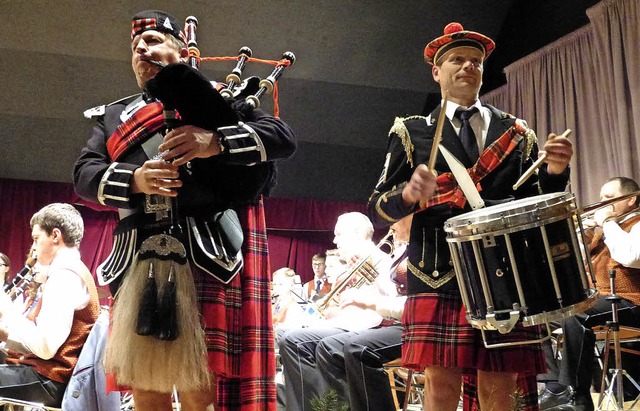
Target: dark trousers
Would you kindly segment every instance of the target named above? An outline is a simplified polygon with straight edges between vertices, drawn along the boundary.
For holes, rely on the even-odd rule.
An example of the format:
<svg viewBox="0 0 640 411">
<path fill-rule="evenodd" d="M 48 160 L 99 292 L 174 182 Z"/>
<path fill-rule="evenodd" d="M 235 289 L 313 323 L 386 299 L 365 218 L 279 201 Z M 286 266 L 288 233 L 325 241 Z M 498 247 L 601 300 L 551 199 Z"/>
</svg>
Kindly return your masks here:
<svg viewBox="0 0 640 411">
<path fill-rule="evenodd" d="M 367 410 L 394 410 L 394 403 L 386 374 L 382 367 L 384 363 L 400 357 L 402 325 L 391 326 L 352 332 L 334 328 L 326 329 L 308 328 L 288 331 L 278 340 L 285 381 L 286 407 L 287 411 L 311 411 L 311 399 L 315 396 L 322 397 L 331 387 L 337 392 L 341 400 L 349 404 L 352 411 Z"/>
<path fill-rule="evenodd" d="M 50 380 L 35 372 L 32 367 L 23 365 L 18 365 L 0 364 L 0 397 L 8 398 L 40 403 L 47 406 L 59 407 L 62 401 L 66 384 Z"/>
<path fill-rule="evenodd" d="M 312 411 L 311 400 L 315 397 L 322 397 L 330 387 L 318 370 L 316 360 L 316 349 L 321 339 L 346 332 L 342 329 L 332 328 L 303 328 L 285 331 L 280 337 L 278 342 L 280 358 L 282 364 L 285 383 L 285 393 L 286 411 Z"/>
<path fill-rule="evenodd" d="M 559 383 L 566 385 L 571 385 L 578 393 L 588 393 L 591 385 L 594 360 L 594 350 L 596 339 L 591 327 L 598 325 L 603 325 L 608 321 L 613 320 L 611 315 L 612 309 L 611 302 L 604 297 L 600 297 L 592 308 L 582 313 L 566 319 L 562 322 L 564 341 L 562 352 L 562 360 L 560 364 Z M 640 326 L 640 318 L 629 309 L 635 307 L 630 301 L 622 299 L 618 305 L 620 325 L 626 325 L 636 327 Z"/>
<path fill-rule="evenodd" d="M 394 410 L 395 407 L 387 375 L 383 368 L 383 364 L 401 356 L 401 345 L 402 325 L 393 325 L 392 326 L 370 329 L 362 331 L 338 334 L 325 338 L 320 342 L 316 351 L 317 364 L 321 374 L 331 387 L 336 390 L 341 398 L 348 400 L 351 411 L 379 411 Z"/>
</svg>

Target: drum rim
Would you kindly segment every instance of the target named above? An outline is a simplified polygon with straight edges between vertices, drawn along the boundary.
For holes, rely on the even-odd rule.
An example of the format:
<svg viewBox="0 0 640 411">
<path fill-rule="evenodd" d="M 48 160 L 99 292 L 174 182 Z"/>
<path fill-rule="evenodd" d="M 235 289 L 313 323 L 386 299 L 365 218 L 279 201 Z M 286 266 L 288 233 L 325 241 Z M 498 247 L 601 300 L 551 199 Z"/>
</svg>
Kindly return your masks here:
<svg viewBox="0 0 640 411">
<path fill-rule="evenodd" d="M 483 239 L 488 236 L 503 236 L 506 234 L 513 234 L 534 228 L 538 228 L 544 226 L 571 218 L 577 212 L 567 212 L 566 215 L 559 215 L 552 218 L 549 218 L 526 224 L 514 226 L 509 226 L 500 230 L 493 229 L 493 230 L 485 232 L 473 232 L 474 228 L 468 228 L 471 233 L 461 234 L 457 234 L 454 238 L 453 234 L 449 233 L 446 239 L 447 242 L 452 243 L 459 243 Z"/>
<path fill-rule="evenodd" d="M 592 307 L 596 302 L 600 292 L 595 288 L 589 288 L 587 291 L 587 297 L 583 300 L 569 306 L 561 308 L 556 310 L 525 316 L 522 321 L 525 326 L 531 326 L 544 324 L 547 322 L 552 322 L 561 320 L 583 312 Z"/>
<path fill-rule="evenodd" d="M 447 234 L 447 241 L 456 241 L 459 236 L 471 236 L 482 237 L 482 234 L 491 234 L 498 235 L 540 226 L 572 217 L 578 212 L 574 194 L 568 192 L 552 193 L 520 199 L 474 211 L 468 212 L 445 220 L 444 229 Z M 508 210 L 513 213 L 505 214 Z M 493 212 L 487 213 L 488 209 Z M 506 205 L 511 207 L 505 209 Z"/>
<path fill-rule="evenodd" d="M 585 299 L 569 306 L 551 311 L 546 311 L 522 317 L 518 322 L 527 327 L 545 324 L 544 323 L 558 321 L 570 317 L 583 312 L 592 307 L 596 302 L 599 296 L 599 291 L 595 288 L 587 288 L 587 295 Z M 480 318 L 474 317 L 467 309 L 466 320 L 474 327 L 480 329 L 495 331 L 489 324 L 485 318 Z M 507 312 L 503 310 L 499 312 Z"/>
</svg>

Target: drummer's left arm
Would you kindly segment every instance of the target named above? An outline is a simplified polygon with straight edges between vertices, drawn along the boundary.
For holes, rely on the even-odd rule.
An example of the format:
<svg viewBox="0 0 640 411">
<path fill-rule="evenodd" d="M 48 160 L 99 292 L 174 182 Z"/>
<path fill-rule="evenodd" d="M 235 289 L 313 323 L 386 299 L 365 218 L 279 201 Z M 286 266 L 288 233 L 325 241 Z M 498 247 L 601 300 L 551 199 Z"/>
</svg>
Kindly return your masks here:
<svg viewBox="0 0 640 411">
<path fill-rule="evenodd" d="M 406 205 L 403 199 L 403 191 L 411 179 L 415 167 L 412 167 L 406 153 L 402 140 L 396 134 L 392 133 L 389 137 L 386 157 L 384 166 L 378 182 L 368 202 L 368 214 L 375 227 L 383 227 L 388 226 L 410 214 L 416 211 L 417 205 L 413 204 Z"/>
</svg>

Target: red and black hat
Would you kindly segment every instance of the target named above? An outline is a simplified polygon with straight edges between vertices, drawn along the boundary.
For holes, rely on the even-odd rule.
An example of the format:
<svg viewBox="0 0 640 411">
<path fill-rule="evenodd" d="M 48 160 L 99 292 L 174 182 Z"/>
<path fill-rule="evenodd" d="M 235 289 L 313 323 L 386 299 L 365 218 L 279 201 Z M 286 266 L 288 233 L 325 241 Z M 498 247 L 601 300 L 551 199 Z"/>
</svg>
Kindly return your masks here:
<svg viewBox="0 0 640 411">
<path fill-rule="evenodd" d="M 451 22 L 444 29 L 444 35 L 432 40 L 425 48 L 424 53 L 424 57 L 427 62 L 432 65 L 437 63 L 438 59 L 448 51 L 454 48 L 463 46 L 476 48 L 484 53 L 483 61 L 487 59 L 495 47 L 495 43 L 488 37 L 480 33 L 464 30 L 462 24 L 455 22 Z"/>
<path fill-rule="evenodd" d="M 186 36 L 180 25 L 174 17 L 165 12 L 158 10 L 148 10 L 137 13 L 132 20 L 131 40 L 137 35 L 148 30 L 154 30 L 171 34 L 176 38 L 186 44 Z"/>
</svg>

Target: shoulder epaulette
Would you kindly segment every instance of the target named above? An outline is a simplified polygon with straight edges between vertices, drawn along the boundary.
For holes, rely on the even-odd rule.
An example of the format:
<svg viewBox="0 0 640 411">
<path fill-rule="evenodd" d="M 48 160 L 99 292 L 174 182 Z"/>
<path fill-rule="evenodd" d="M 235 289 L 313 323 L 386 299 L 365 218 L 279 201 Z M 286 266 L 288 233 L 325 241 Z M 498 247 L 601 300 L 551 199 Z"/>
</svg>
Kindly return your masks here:
<svg viewBox="0 0 640 411">
<path fill-rule="evenodd" d="M 131 95 L 117 100 L 105 105 L 101 105 L 88 109 L 83 112 L 84 117 L 88 119 L 95 117 L 101 116 L 105 114 L 106 108 L 108 106 L 121 103 L 128 103 L 131 99 L 131 101 L 141 95 L 138 92 L 137 94 Z"/>
<path fill-rule="evenodd" d="M 415 116 L 410 116 L 405 118 L 397 117 L 395 118 L 394 123 L 390 130 L 388 134 L 390 138 L 394 133 L 400 139 L 405 151 L 409 165 L 412 167 L 414 166 L 413 161 L 413 155 L 414 147 L 410 137 L 409 132 L 405 124 L 406 121 L 415 120 L 421 120 L 426 121 L 426 117 L 417 115 Z"/>
<path fill-rule="evenodd" d="M 516 131 L 521 134 L 525 137 L 526 141 L 524 152 L 526 156 L 529 156 L 531 152 L 533 147 L 537 142 L 537 136 L 535 132 L 530 128 L 528 126 L 525 120 L 517 118 L 514 124 L 515 128 L 516 126 Z"/>
</svg>

